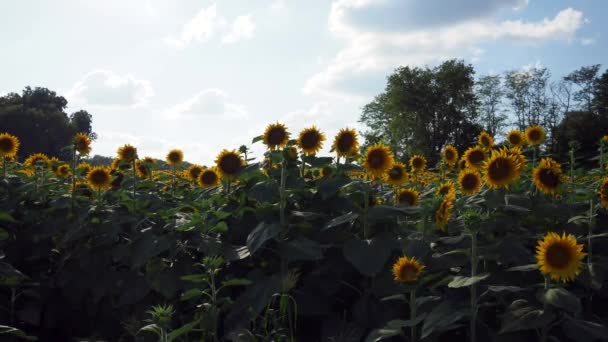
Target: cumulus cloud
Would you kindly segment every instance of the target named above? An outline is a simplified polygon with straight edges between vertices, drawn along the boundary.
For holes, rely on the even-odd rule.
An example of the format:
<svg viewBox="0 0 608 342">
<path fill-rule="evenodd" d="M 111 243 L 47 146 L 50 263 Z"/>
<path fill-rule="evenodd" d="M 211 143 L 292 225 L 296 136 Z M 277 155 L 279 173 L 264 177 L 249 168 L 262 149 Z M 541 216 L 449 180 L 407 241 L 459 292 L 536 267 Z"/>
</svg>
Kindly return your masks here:
<svg viewBox="0 0 608 342">
<path fill-rule="evenodd" d="M 231 44 L 237 42 L 241 40 L 248 39 L 252 37 L 255 29 L 255 25 L 252 19 L 251 15 L 244 15 L 236 18 L 232 25 L 230 31 L 225 34 L 222 39 L 222 43 L 227 44 Z"/>
<path fill-rule="evenodd" d="M 82 80 L 76 82 L 66 95 L 70 102 L 74 102 L 78 104 L 125 107 L 133 107 L 146 104 L 149 98 L 153 96 L 154 92 L 151 84 L 148 80 L 138 79 L 130 74 L 121 75 L 109 70 L 94 70 L 84 76 Z"/>
<path fill-rule="evenodd" d="M 171 108 L 166 111 L 167 117 L 172 118 L 181 118 L 188 119 L 204 117 L 212 117 L 218 119 L 248 119 L 248 114 L 244 106 L 230 101 L 228 95 L 220 89 L 207 89 L 198 93 L 189 99 Z"/>
</svg>

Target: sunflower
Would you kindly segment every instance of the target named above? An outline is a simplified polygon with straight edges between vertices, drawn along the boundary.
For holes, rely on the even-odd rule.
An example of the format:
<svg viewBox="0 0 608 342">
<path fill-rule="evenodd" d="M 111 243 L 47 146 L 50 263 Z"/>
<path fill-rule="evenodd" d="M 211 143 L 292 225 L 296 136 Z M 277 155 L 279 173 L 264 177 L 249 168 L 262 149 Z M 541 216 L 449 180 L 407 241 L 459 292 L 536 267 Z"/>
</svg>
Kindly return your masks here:
<svg viewBox="0 0 608 342">
<path fill-rule="evenodd" d="M 482 168 L 484 162 L 486 158 L 486 154 L 482 148 L 478 146 L 474 146 L 476 147 L 471 147 L 465 151 L 463 157 L 466 162 L 467 167 L 478 169 Z"/>
<path fill-rule="evenodd" d="M 471 195 L 477 193 L 480 189 L 482 185 L 482 181 L 481 177 L 478 172 L 474 169 L 469 168 L 463 170 L 459 173 L 458 182 L 462 193 L 467 195 Z"/>
<path fill-rule="evenodd" d="M 447 196 L 451 194 L 454 194 L 456 190 L 455 185 L 452 181 L 447 181 L 443 183 L 437 188 L 437 194 L 441 196 Z"/>
<path fill-rule="evenodd" d="M 395 186 L 399 186 L 407 181 L 407 173 L 405 165 L 401 163 L 395 163 L 392 168 L 387 171 L 387 174 L 386 181 L 391 184 Z"/>
<path fill-rule="evenodd" d="M 229 151 L 225 149 L 217 156 L 215 162 L 217 167 L 217 171 L 222 179 L 232 179 L 236 177 L 240 172 L 244 165 L 244 162 L 239 153 L 235 150 Z"/>
<path fill-rule="evenodd" d="M 166 156 L 166 161 L 169 165 L 173 166 L 177 166 L 181 164 L 183 161 L 184 156 L 182 151 L 178 149 L 172 149 Z"/>
<path fill-rule="evenodd" d="M 536 249 L 536 255 L 537 263 L 542 273 L 550 275 L 551 279 L 564 282 L 573 281 L 581 271 L 582 264 L 582 260 L 587 253 L 582 252 L 583 245 L 577 243 L 576 238 L 572 235 L 563 233 L 562 236 L 553 232 L 549 232 L 544 236 L 543 240 L 539 240 Z"/>
<path fill-rule="evenodd" d="M 543 158 L 540 162 L 538 166 L 534 169 L 532 175 L 535 186 L 541 191 L 546 194 L 552 194 L 558 191 L 558 189 L 562 182 L 562 174 L 561 165 L 557 162 L 550 158 Z"/>
<path fill-rule="evenodd" d="M 91 169 L 87 175 L 87 182 L 91 188 L 97 191 L 103 190 L 109 188 L 112 182 L 112 178 L 110 174 L 110 170 L 105 167 L 99 166 Z"/>
<path fill-rule="evenodd" d="M 121 147 L 117 150 L 118 155 L 118 159 L 122 161 L 131 162 L 136 159 L 137 159 L 137 150 L 134 146 L 127 144 L 126 144 Z"/>
<path fill-rule="evenodd" d="M 57 176 L 64 177 L 64 178 L 69 176 L 70 174 L 70 168 L 68 164 L 61 164 L 56 168 L 55 172 Z"/>
<path fill-rule="evenodd" d="M 444 197 L 435 213 L 435 223 L 440 230 L 444 230 L 451 216 L 451 210 L 453 207 L 454 197 L 454 193 L 450 193 Z"/>
<path fill-rule="evenodd" d="M 451 167 L 457 162 L 458 158 L 458 150 L 452 145 L 448 145 L 444 148 L 443 153 L 443 159 L 448 166 Z"/>
<path fill-rule="evenodd" d="M 265 132 L 263 136 L 263 143 L 271 150 L 275 150 L 284 147 L 288 142 L 289 138 L 289 134 L 285 126 L 277 122 L 276 124 L 269 124 L 266 128 Z"/>
<path fill-rule="evenodd" d="M 219 177 L 215 169 L 216 168 L 206 168 L 199 174 L 198 181 L 199 185 L 204 188 L 212 187 L 218 185 L 219 181 Z"/>
<path fill-rule="evenodd" d="M 81 163 L 77 166 L 77 170 L 84 176 L 86 176 L 90 171 L 92 167 L 89 163 Z"/>
<path fill-rule="evenodd" d="M 423 171 L 426 167 L 426 165 L 427 161 L 426 161 L 425 157 L 424 157 L 420 155 L 415 155 L 411 157 L 409 161 L 412 171 L 419 172 Z"/>
<path fill-rule="evenodd" d="M 604 177 L 601 184 L 599 193 L 598 194 L 600 198 L 600 202 L 603 207 L 607 209 L 608 209 L 608 177 Z"/>
<path fill-rule="evenodd" d="M 157 161 L 153 158 L 151 157 L 145 157 L 142 159 L 142 163 L 143 162 L 150 165 L 154 165 L 156 162 Z"/>
<path fill-rule="evenodd" d="M 311 126 L 313 127 L 307 128 L 300 132 L 299 137 L 297 141 L 298 146 L 302 149 L 303 153 L 310 155 L 315 155 L 321 149 L 326 138 L 324 134 L 318 130 L 317 126 Z"/>
<path fill-rule="evenodd" d="M 40 153 L 36 153 L 31 155 L 25 160 L 24 165 L 30 167 L 43 166 L 43 168 L 47 168 L 49 165 L 49 157 L 44 154 Z"/>
<path fill-rule="evenodd" d="M 51 157 L 53 158 L 50 158 L 47 164 L 47 168 L 49 168 L 53 173 L 57 173 L 57 171 L 58 167 L 63 163 L 56 157 Z"/>
<path fill-rule="evenodd" d="M 418 205 L 420 194 L 419 192 L 413 189 L 409 188 L 405 189 L 400 189 L 396 194 L 396 196 L 395 200 L 398 205 L 413 206 L 414 206 Z"/>
<path fill-rule="evenodd" d="M 358 152 L 358 141 L 357 134 L 355 129 L 344 128 L 339 131 L 334 140 L 332 148 L 336 153 L 340 157 L 346 157 L 356 155 Z"/>
<path fill-rule="evenodd" d="M 493 150 L 491 156 L 484 164 L 485 182 L 490 187 L 494 189 L 501 188 L 508 188 L 508 185 L 514 181 L 520 176 L 519 169 L 520 168 L 515 158 L 508 154 L 506 148 L 499 151 Z"/>
<path fill-rule="evenodd" d="M 487 133 L 488 132 L 482 131 L 479 136 L 478 138 L 478 142 L 480 146 L 487 150 L 489 150 L 493 147 L 494 143 L 494 138 Z"/>
<path fill-rule="evenodd" d="M 527 160 L 520 147 L 511 147 L 508 151 L 507 153 L 517 162 L 518 167 L 516 171 L 517 171 L 520 176 L 523 172 L 527 164 Z"/>
<path fill-rule="evenodd" d="M 80 155 L 88 155 L 91 151 L 91 141 L 88 135 L 84 133 L 77 133 L 75 137 L 74 138 L 74 149 L 80 153 Z"/>
<path fill-rule="evenodd" d="M 11 157 L 16 155 L 19 148 L 20 143 L 18 138 L 10 134 L 6 133 L 2 133 L 0 136 L 0 156 L 5 157 Z"/>
<path fill-rule="evenodd" d="M 426 266 L 417 260 L 413 257 L 410 258 L 406 256 L 402 256 L 396 261 L 393 266 L 393 270 L 394 280 L 401 283 L 414 282 L 418 280 L 421 274 L 424 270 Z"/>
<path fill-rule="evenodd" d="M 195 181 L 197 181 L 199 175 L 200 175 L 204 168 L 202 166 L 194 164 L 195 165 L 191 165 L 187 170 L 187 176 L 190 180 Z"/>
<path fill-rule="evenodd" d="M 544 130 L 541 126 L 535 125 L 534 126 L 528 127 L 525 132 L 526 141 L 531 145 L 535 146 L 541 144 L 545 139 L 545 132 Z"/>
<path fill-rule="evenodd" d="M 394 161 L 392 153 L 388 147 L 382 144 L 376 144 L 368 148 L 364 157 L 363 163 L 368 173 L 372 176 L 378 178 L 382 178 L 386 172 L 393 167 Z"/>
<path fill-rule="evenodd" d="M 458 164 L 459 169 L 462 170 L 467 168 L 467 163 L 465 159 L 463 158 L 465 157 L 461 158 Z"/>
<path fill-rule="evenodd" d="M 137 160 L 135 163 L 135 168 L 137 176 L 144 179 L 148 179 L 151 178 L 152 174 L 151 165 L 150 163 L 145 161 L 146 160 Z"/>
<path fill-rule="evenodd" d="M 526 142 L 524 133 L 518 130 L 511 130 L 511 131 L 507 133 L 506 139 L 512 147 L 522 147 L 524 146 Z"/>
<path fill-rule="evenodd" d="M 112 162 L 110 168 L 113 170 L 127 170 L 131 168 L 131 162 L 128 162 L 124 160 L 118 159 L 120 158 L 115 158 Z"/>
</svg>

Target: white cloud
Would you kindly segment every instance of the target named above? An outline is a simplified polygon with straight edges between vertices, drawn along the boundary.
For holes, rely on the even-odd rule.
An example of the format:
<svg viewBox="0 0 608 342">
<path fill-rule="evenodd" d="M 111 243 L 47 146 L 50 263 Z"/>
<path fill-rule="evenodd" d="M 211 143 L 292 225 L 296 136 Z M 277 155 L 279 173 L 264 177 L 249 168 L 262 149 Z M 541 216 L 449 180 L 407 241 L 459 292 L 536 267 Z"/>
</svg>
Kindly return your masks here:
<svg viewBox="0 0 608 342">
<path fill-rule="evenodd" d="M 114 106 L 119 107 L 134 107 L 146 104 L 149 98 L 153 96 L 154 92 L 151 84 L 148 80 L 138 79 L 130 74 L 120 75 L 108 70 L 94 70 L 84 76 L 82 80 L 76 82 L 66 95 L 70 103 L 82 105 Z"/>
<path fill-rule="evenodd" d="M 286 10 L 287 9 L 287 5 L 285 0 L 275 0 L 271 3 L 270 10 L 274 12 L 282 12 Z"/>
<path fill-rule="evenodd" d="M 212 117 L 216 119 L 247 119 L 248 115 L 247 111 L 243 105 L 237 104 L 230 101 L 227 94 L 219 89 L 207 89 L 198 93 L 189 99 L 171 108 L 166 111 L 166 116 L 173 119 L 176 118 L 190 119 L 204 117 Z"/>
<path fill-rule="evenodd" d="M 252 15 L 244 15 L 236 18 L 231 27 L 230 31 L 222 37 L 222 43 L 226 44 L 230 44 L 240 41 L 238 40 L 248 39 L 252 37 L 255 29 L 255 25 L 252 19 Z"/>
</svg>

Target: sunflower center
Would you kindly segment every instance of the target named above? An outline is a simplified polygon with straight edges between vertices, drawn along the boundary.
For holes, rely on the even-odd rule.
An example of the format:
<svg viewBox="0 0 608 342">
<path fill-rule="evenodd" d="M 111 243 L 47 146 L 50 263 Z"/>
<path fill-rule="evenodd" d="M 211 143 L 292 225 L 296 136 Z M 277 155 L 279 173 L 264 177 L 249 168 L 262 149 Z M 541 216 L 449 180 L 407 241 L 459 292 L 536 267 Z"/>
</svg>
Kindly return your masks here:
<svg viewBox="0 0 608 342">
<path fill-rule="evenodd" d="M 176 163 L 180 162 L 181 161 L 180 154 L 175 152 L 173 152 L 169 154 L 168 158 L 171 162 Z"/>
<path fill-rule="evenodd" d="M 354 143 L 354 139 L 353 135 L 349 134 L 342 134 L 339 138 L 337 142 L 337 148 L 339 152 L 344 153 L 350 152 L 352 148 Z"/>
<path fill-rule="evenodd" d="M 497 158 L 490 164 L 487 171 L 490 178 L 494 181 L 501 182 L 509 179 L 513 175 L 514 169 L 511 161 L 506 158 Z"/>
<path fill-rule="evenodd" d="M 226 154 L 221 160 L 219 164 L 219 166 L 223 172 L 229 175 L 233 175 L 239 172 L 241 168 L 241 161 L 239 157 L 237 155 L 233 154 Z"/>
<path fill-rule="evenodd" d="M 401 167 L 393 167 L 389 172 L 389 177 L 394 180 L 399 180 L 403 177 L 404 173 Z"/>
<path fill-rule="evenodd" d="M 479 164 L 485 159 L 485 155 L 483 151 L 477 150 L 475 150 L 470 153 L 468 158 L 468 162 L 475 165 Z"/>
<path fill-rule="evenodd" d="M 370 152 L 367 159 L 369 168 L 374 169 L 379 169 L 383 167 L 386 161 L 386 158 L 383 151 L 379 150 L 375 150 Z"/>
<path fill-rule="evenodd" d="M 408 191 L 407 191 L 399 194 L 399 196 L 398 200 L 400 204 L 406 204 L 410 206 L 412 206 L 413 205 L 415 201 L 415 197 L 413 193 Z"/>
<path fill-rule="evenodd" d="M 200 174 L 203 171 L 199 168 L 194 168 L 190 169 L 190 176 L 193 178 L 197 178 Z"/>
<path fill-rule="evenodd" d="M 482 137 L 481 141 L 484 146 L 489 146 L 490 144 L 490 142 L 488 138 L 484 136 L 485 137 Z"/>
<path fill-rule="evenodd" d="M 442 187 L 441 187 L 439 192 L 441 195 L 445 195 L 449 193 L 450 189 L 450 187 L 448 186 L 444 186 Z"/>
<path fill-rule="evenodd" d="M 414 168 L 418 169 L 423 167 L 423 160 L 420 158 L 415 158 L 412 163 Z"/>
<path fill-rule="evenodd" d="M 412 281 L 416 279 L 418 272 L 416 268 L 412 265 L 406 265 L 401 268 L 400 277 L 402 280 L 407 281 Z"/>
<path fill-rule="evenodd" d="M 4 153 L 8 153 L 12 151 L 13 150 L 15 145 L 14 144 L 13 140 L 8 138 L 3 138 L 5 139 L 0 139 L 0 151 Z"/>
<path fill-rule="evenodd" d="M 515 134 L 509 136 L 509 142 L 514 145 L 518 145 L 521 141 L 521 139 L 519 135 Z"/>
<path fill-rule="evenodd" d="M 450 161 L 454 159 L 455 157 L 454 152 L 451 150 L 446 150 L 445 152 L 445 156 L 446 160 Z"/>
<path fill-rule="evenodd" d="M 283 143 L 283 142 L 286 138 L 287 137 L 286 132 L 282 127 L 273 127 L 268 133 L 268 143 L 271 145 L 279 145 Z"/>
<path fill-rule="evenodd" d="M 540 140 L 541 136 L 540 132 L 537 130 L 532 130 L 528 133 L 528 137 L 531 141 L 535 141 Z"/>
<path fill-rule="evenodd" d="M 462 179 L 461 186 L 466 190 L 470 190 L 475 189 L 478 185 L 479 181 L 477 176 L 473 174 L 466 174 Z"/>
<path fill-rule="evenodd" d="M 217 175 L 213 172 L 209 171 L 205 171 L 201 176 L 202 182 L 205 184 L 214 184 L 217 180 Z"/>
<path fill-rule="evenodd" d="M 311 131 L 304 133 L 301 139 L 301 144 L 303 149 L 315 149 L 318 147 L 320 140 L 320 136 L 318 132 L 312 131 Z"/>
<path fill-rule="evenodd" d="M 104 184 L 108 181 L 109 177 L 107 173 L 103 171 L 95 171 L 91 173 L 90 172 L 89 178 L 91 182 L 95 185 L 100 185 Z"/>
<path fill-rule="evenodd" d="M 552 267 L 560 269 L 566 268 L 570 262 L 572 258 L 572 254 L 569 248 L 562 244 L 556 243 L 548 247 L 546 252 L 545 259 L 548 264 Z"/>
<path fill-rule="evenodd" d="M 539 172 L 538 177 L 540 181 L 540 182 L 549 188 L 553 189 L 560 185 L 560 180 L 558 175 L 557 175 L 549 169 L 543 169 Z"/>
</svg>

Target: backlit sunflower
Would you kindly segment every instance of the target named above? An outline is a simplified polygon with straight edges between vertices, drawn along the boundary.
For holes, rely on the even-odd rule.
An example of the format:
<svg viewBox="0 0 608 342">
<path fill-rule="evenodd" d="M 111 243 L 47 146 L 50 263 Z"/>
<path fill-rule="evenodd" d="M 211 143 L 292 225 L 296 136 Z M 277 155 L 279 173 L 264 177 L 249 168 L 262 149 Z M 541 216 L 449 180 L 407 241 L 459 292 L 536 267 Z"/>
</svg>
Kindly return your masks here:
<svg viewBox="0 0 608 342">
<path fill-rule="evenodd" d="M 172 149 L 166 156 L 166 161 L 169 165 L 173 166 L 177 166 L 181 164 L 183 161 L 184 156 L 182 151 L 178 149 Z"/>
<path fill-rule="evenodd" d="M 393 167 L 394 161 L 392 153 L 388 147 L 382 144 L 376 144 L 368 148 L 364 157 L 363 164 L 369 174 L 377 178 L 382 178 L 386 172 Z"/>
<path fill-rule="evenodd" d="M 201 173 L 198 178 L 198 182 L 201 187 L 206 188 L 212 187 L 218 185 L 219 181 L 219 177 L 215 169 L 216 168 L 205 168 Z"/>
<path fill-rule="evenodd" d="M 137 159 L 137 150 L 134 146 L 127 144 L 126 144 L 121 147 L 117 150 L 118 155 L 118 159 L 122 161 L 131 162 L 136 159 Z"/>
<path fill-rule="evenodd" d="M 91 188 L 97 191 L 103 190 L 109 188 L 112 182 L 112 178 L 110 174 L 110 170 L 102 166 L 98 166 L 91 169 L 87 175 L 87 182 Z"/>
<path fill-rule="evenodd" d="M 455 185 L 452 181 L 447 181 L 443 183 L 438 186 L 437 190 L 437 194 L 441 196 L 447 196 L 451 194 L 454 194 L 456 190 Z"/>
<path fill-rule="evenodd" d="M 426 158 L 420 155 L 415 155 L 410 158 L 409 163 L 411 168 L 413 172 L 420 172 L 425 170 L 427 161 L 424 159 Z"/>
<path fill-rule="evenodd" d="M 549 232 L 544 236 L 543 240 L 539 240 L 536 249 L 536 255 L 537 263 L 542 273 L 550 275 L 551 279 L 564 282 L 573 281 L 581 271 L 582 265 L 582 260 L 587 253 L 582 252 L 583 248 L 583 244 L 577 244 L 576 238 L 572 235 L 563 233 L 562 236 L 553 232 Z"/>
<path fill-rule="evenodd" d="M 71 174 L 70 172 L 70 168 L 68 164 L 62 164 L 58 166 L 55 171 L 56 175 L 64 178 L 69 176 Z"/>
<path fill-rule="evenodd" d="M 288 144 L 289 137 L 289 133 L 284 125 L 279 123 L 269 124 L 266 128 L 265 132 L 263 136 L 263 143 L 271 150 L 275 150 L 283 147 Z"/>
<path fill-rule="evenodd" d="M 186 171 L 187 177 L 188 178 L 193 181 L 197 181 L 198 180 L 198 176 L 200 175 L 204 168 L 202 166 L 194 164 L 195 165 L 191 165 Z"/>
<path fill-rule="evenodd" d="M 51 158 L 50 158 L 47 164 L 47 168 L 51 170 L 53 173 L 57 173 L 57 170 L 59 166 L 63 164 L 57 157 L 53 157 Z"/>
<path fill-rule="evenodd" d="M 440 204 L 435 213 L 435 223 L 437 227 L 441 230 L 445 230 L 445 228 L 451 216 L 451 210 L 453 207 L 454 197 L 454 193 L 450 193 L 444 197 Z"/>
<path fill-rule="evenodd" d="M 518 165 L 516 160 L 512 156 L 508 154 L 506 148 L 499 151 L 493 150 L 490 158 L 484 163 L 484 170 L 485 182 L 490 187 L 494 189 L 501 188 L 508 188 L 509 185 L 518 178 L 520 174 L 518 171 L 520 166 Z"/>
<path fill-rule="evenodd" d="M 508 151 L 507 153 L 517 162 L 518 167 L 516 171 L 517 171 L 519 175 L 521 175 L 525 169 L 525 168 L 527 164 L 527 159 L 520 148 L 518 147 L 511 147 Z"/>
<path fill-rule="evenodd" d="M 540 162 L 538 166 L 533 170 L 532 178 L 535 185 L 539 190 L 546 194 L 552 194 L 558 191 L 560 186 L 562 183 L 562 174 L 561 165 L 557 162 L 550 158 L 543 158 Z"/>
<path fill-rule="evenodd" d="M 298 146 L 302 149 L 303 153 L 310 155 L 315 155 L 321 149 L 326 138 L 324 134 L 318 130 L 317 126 L 311 126 L 313 127 L 307 128 L 300 132 L 297 142 Z"/>
<path fill-rule="evenodd" d="M 236 177 L 240 172 L 245 164 L 239 153 L 235 150 L 230 151 L 225 149 L 217 156 L 215 162 L 217 167 L 217 171 L 222 179 L 232 179 Z"/>
<path fill-rule="evenodd" d="M 150 157 L 144 157 L 142 160 L 142 162 L 146 163 L 150 165 L 153 165 L 157 162 L 156 161 L 154 158 Z"/>
<path fill-rule="evenodd" d="M 127 170 L 131 168 L 131 162 L 125 161 L 127 160 L 122 160 L 118 158 L 115 158 L 112 162 L 110 168 L 113 170 Z"/>
<path fill-rule="evenodd" d="M 608 209 L 608 177 L 604 177 L 601 183 L 599 192 L 598 194 L 600 198 L 600 202 L 603 207 L 607 209 Z"/>
<path fill-rule="evenodd" d="M 541 126 L 535 125 L 527 128 L 525 132 L 526 141 L 531 145 L 535 146 L 541 144 L 545 139 L 545 131 Z"/>
<path fill-rule="evenodd" d="M 49 157 L 44 154 L 40 153 L 36 153 L 31 155 L 24 161 L 24 165 L 29 167 L 33 167 L 40 166 L 44 168 L 47 168 L 49 163 Z"/>
<path fill-rule="evenodd" d="M 448 145 L 444 148 L 442 156 L 444 161 L 449 167 L 453 167 L 457 161 L 458 159 L 458 150 L 452 145 Z"/>
<path fill-rule="evenodd" d="M 420 195 L 420 193 L 413 189 L 410 188 L 406 189 L 401 189 L 396 193 L 396 197 L 395 200 L 397 205 L 413 206 L 417 206 L 419 201 Z"/>
<path fill-rule="evenodd" d="M 494 140 L 492 136 L 490 136 L 487 132 L 483 131 L 482 131 L 479 136 L 478 138 L 478 142 L 481 147 L 487 150 L 489 150 L 492 148 L 494 144 Z"/>
<path fill-rule="evenodd" d="M 77 166 L 77 170 L 81 175 L 86 177 L 86 176 L 90 171 L 92 168 L 92 166 L 90 164 L 86 163 L 81 163 Z"/>
<path fill-rule="evenodd" d="M 387 174 L 386 181 L 391 184 L 395 186 L 398 186 L 405 183 L 407 180 L 407 173 L 405 165 L 401 163 L 395 163 L 392 168 L 387 171 Z"/>
<path fill-rule="evenodd" d="M 74 138 L 74 149 L 80 153 L 80 155 L 88 155 L 91 151 L 91 141 L 88 135 L 84 133 L 77 133 Z"/>
<path fill-rule="evenodd" d="M 152 164 L 144 161 L 146 160 L 138 160 L 135 162 L 135 166 L 137 177 L 145 179 L 150 179 L 152 175 L 151 165 Z"/>
<path fill-rule="evenodd" d="M 16 155 L 19 148 L 20 143 L 18 138 L 10 134 L 6 133 L 2 133 L 0 136 L 0 157 L 11 157 Z"/>
<path fill-rule="evenodd" d="M 463 157 L 467 164 L 467 167 L 471 168 L 478 169 L 482 168 L 486 158 L 486 154 L 482 148 L 478 146 L 474 146 L 467 149 L 464 154 Z"/>
<path fill-rule="evenodd" d="M 478 172 L 474 169 L 469 168 L 464 170 L 460 171 L 458 179 L 459 186 L 462 193 L 467 195 L 471 195 L 477 193 L 480 189 L 482 185 L 482 181 L 481 177 Z"/>
<path fill-rule="evenodd" d="M 514 147 L 522 147 L 526 144 L 524 133 L 518 130 L 511 130 L 511 131 L 507 133 L 506 139 L 511 146 Z"/>
<path fill-rule="evenodd" d="M 336 153 L 338 157 L 347 157 L 355 155 L 358 153 L 358 140 L 356 131 L 353 129 L 346 128 L 340 130 L 336 136 L 334 140 L 332 148 Z"/>
<path fill-rule="evenodd" d="M 418 280 L 421 274 L 424 270 L 426 266 L 417 260 L 413 257 L 402 256 L 396 261 L 393 266 L 393 273 L 395 282 L 405 283 L 414 282 Z"/>
</svg>

